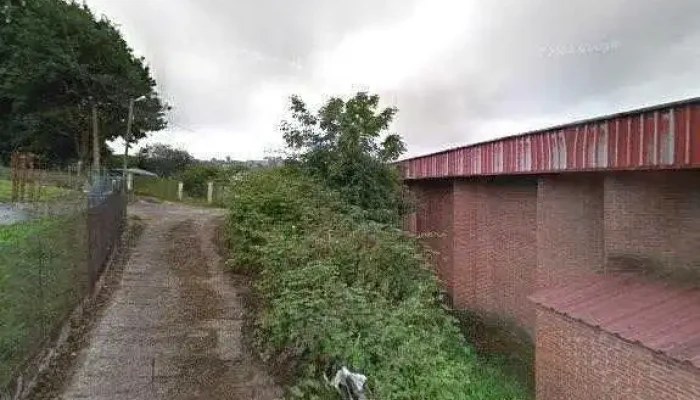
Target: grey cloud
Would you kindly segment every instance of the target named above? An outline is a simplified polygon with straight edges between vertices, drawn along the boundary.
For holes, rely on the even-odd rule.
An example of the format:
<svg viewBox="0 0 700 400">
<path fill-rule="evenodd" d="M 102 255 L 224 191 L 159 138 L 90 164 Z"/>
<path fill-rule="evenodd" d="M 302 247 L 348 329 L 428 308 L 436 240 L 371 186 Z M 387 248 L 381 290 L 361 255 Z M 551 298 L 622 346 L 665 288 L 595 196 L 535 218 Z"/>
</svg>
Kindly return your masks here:
<svg viewBox="0 0 700 400">
<path fill-rule="evenodd" d="M 394 17 L 410 9 L 410 2 L 396 0 L 380 3 L 370 0 L 338 3 L 320 0 L 287 1 L 281 0 L 243 1 L 210 0 L 157 2 L 160 6 L 139 1 L 124 1 L 118 6 L 107 4 L 108 0 L 91 0 L 99 7 L 119 10 L 123 18 L 118 23 L 138 37 L 155 71 L 162 90 L 175 106 L 172 117 L 175 122 L 194 127 L 205 125 L 234 124 L 245 118 L 249 95 L 263 82 L 303 77 L 313 70 L 306 65 L 310 56 L 320 48 L 331 45 L 345 35 L 361 27 Z M 189 64 L 193 60 L 199 60 L 205 65 Z"/>
<path fill-rule="evenodd" d="M 306 0 L 289 1 L 285 0 L 236 1 L 208 0 L 192 0 L 190 1 L 208 12 L 209 17 L 220 23 L 231 40 L 242 46 L 255 49 L 272 57 L 287 59 L 305 58 L 319 48 L 331 45 L 344 35 L 364 26 L 390 21 L 400 17 L 411 9 L 412 1 L 391 0 L 387 1 L 366 0 L 352 1 Z"/>
<path fill-rule="evenodd" d="M 483 4 L 478 51 L 472 47 L 459 49 L 445 62 L 454 65 L 451 82 L 440 84 L 419 84 L 397 94 L 404 105 L 399 127 L 413 148 L 434 148 L 435 142 L 457 143 L 484 139 L 473 134 L 479 125 L 487 120 L 528 118 L 533 116 L 552 115 L 554 119 L 563 121 L 587 115 L 585 108 L 589 103 L 598 103 L 590 112 L 614 112 L 627 107 L 667 100 L 669 95 L 682 92 L 683 82 L 674 81 L 675 76 L 700 72 L 700 59 L 697 49 L 700 31 L 697 20 L 700 15 L 700 1 L 662 1 L 555 2 L 535 0 L 524 2 L 495 2 Z M 459 68 L 468 57 L 478 57 L 478 68 L 470 70 Z M 645 86 L 645 90 L 633 90 L 638 86 Z M 493 132 L 494 137 L 505 132 Z"/>
<path fill-rule="evenodd" d="M 400 111 L 395 130 L 405 136 L 412 154 L 439 147 L 502 135 L 508 132 L 479 133 L 487 123 L 538 118 L 560 121 L 662 101 L 691 93 L 692 78 L 700 73 L 700 24 L 700 3 L 696 0 L 616 0 L 600 1 L 504 0 L 498 1 L 474 0 L 476 15 L 464 15 L 464 23 L 474 28 L 445 56 L 434 59 L 422 73 L 381 94 L 395 99 Z M 110 12 L 152 63 L 163 92 L 174 104 L 173 122 L 196 129 L 203 126 L 215 131 L 232 131 L 237 140 L 254 141 L 256 136 L 244 131 L 251 110 L 251 100 L 263 85 L 317 87 L 315 63 L 321 53 L 332 50 L 343 39 L 363 29 L 394 23 L 407 17 L 418 0 L 406 1 L 242 0 L 122 0 L 118 5 L 112 0 L 89 0 L 89 4 Z M 222 151 L 215 143 L 210 153 Z"/>
</svg>

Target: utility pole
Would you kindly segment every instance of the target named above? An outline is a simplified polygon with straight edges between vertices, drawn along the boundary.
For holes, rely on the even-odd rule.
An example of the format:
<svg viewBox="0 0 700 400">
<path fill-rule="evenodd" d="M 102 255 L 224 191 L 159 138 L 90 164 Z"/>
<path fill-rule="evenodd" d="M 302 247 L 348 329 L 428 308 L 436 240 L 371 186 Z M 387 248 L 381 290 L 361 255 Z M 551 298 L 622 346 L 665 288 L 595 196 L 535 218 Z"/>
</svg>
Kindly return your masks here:
<svg viewBox="0 0 700 400">
<path fill-rule="evenodd" d="M 125 182 L 127 177 L 128 159 L 128 154 L 130 141 L 131 141 L 133 117 L 135 100 L 130 98 L 129 105 L 127 124 L 127 129 L 125 139 L 125 145 L 123 163 L 123 178 Z"/>
<path fill-rule="evenodd" d="M 93 168 L 96 174 L 98 174 L 100 170 L 100 147 L 99 130 L 98 115 L 97 106 L 93 101 L 92 108 L 93 142 Z"/>
<path fill-rule="evenodd" d="M 129 101 L 129 105 L 127 123 L 127 129 L 125 137 L 125 144 L 123 164 L 123 178 L 126 182 L 127 175 L 128 161 L 128 157 L 129 145 L 132 138 L 132 130 L 134 118 L 134 107 L 135 103 L 147 99 L 147 96 L 144 95 L 136 99 L 132 98 Z"/>
</svg>

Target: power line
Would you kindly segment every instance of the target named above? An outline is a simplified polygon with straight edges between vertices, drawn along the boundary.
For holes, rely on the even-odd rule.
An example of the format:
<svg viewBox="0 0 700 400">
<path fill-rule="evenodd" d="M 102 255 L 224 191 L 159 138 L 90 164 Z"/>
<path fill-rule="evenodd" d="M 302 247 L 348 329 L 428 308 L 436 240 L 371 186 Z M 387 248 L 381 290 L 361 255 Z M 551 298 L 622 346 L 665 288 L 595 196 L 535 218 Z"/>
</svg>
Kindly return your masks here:
<svg viewBox="0 0 700 400">
<path fill-rule="evenodd" d="M 198 133 L 198 132 L 191 128 L 189 128 L 177 123 L 169 121 L 169 124 L 174 126 L 192 133 Z"/>
</svg>

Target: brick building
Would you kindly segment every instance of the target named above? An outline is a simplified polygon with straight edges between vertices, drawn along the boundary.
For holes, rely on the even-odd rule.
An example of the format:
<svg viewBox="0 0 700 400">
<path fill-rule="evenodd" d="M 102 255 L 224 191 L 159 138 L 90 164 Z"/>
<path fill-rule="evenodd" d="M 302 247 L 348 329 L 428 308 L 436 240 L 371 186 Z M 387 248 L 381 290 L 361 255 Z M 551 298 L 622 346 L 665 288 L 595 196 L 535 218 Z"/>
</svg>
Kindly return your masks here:
<svg viewBox="0 0 700 400">
<path fill-rule="evenodd" d="M 679 289 L 667 284 L 647 282 L 628 276 L 597 276 L 563 288 L 542 291 L 531 298 L 537 304 L 536 363 L 538 399 L 600 400 L 700 400 L 700 289 Z"/>
<path fill-rule="evenodd" d="M 698 399 L 700 370 L 696 361 L 683 360 L 657 346 L 663 335 L 646 342 L 614 332 L 608 325 L 575 315 L 557 297 L 607 310 L 612 315 L 631 317 L 618 307 L 626 301 L 634 303 L 638 297 L 625 297 L 627 292 L 637 295 L 637 286 L 616 281 L 618 271 L 673 271 L 700 269 L 700 102 L 694 99 L 577 123 L 407 160 L 400 163 L 406 185 L 416 198 L 417 211 L 406 219 L 406 228 L 418 234 L 432 233 L 425 242 L 439 254 L 435 261 L 436 272 L 450 294 L 455 307 L 488 312 L 517 322 L 535 338 L 537 363 L 538 399 Z M 658 315 L 651 326 L 642 324 L 642 335 L 652 335 L 665 324 L 680 325 L 689 355 L 700 346 L 699 312 L 688 314 Z M 619 294 L 619 301 L 601 302 L 604 298 L 574 285 L 602 278 L 619 284 L 607 286 L 607 294 Z M 646 288 L 659 298 L 649 298 L 651 310 L 665 301 L 662 293 L 675 291 Z M 632 308 L 632 315 L 644 315 L 648 309 Z M 628 392 L 637 382 L 645 391 Z M 569 289 L 579 296 L 566 297 Z M 697 310 L 686 305 L 686 312 Z"/>
</svg>

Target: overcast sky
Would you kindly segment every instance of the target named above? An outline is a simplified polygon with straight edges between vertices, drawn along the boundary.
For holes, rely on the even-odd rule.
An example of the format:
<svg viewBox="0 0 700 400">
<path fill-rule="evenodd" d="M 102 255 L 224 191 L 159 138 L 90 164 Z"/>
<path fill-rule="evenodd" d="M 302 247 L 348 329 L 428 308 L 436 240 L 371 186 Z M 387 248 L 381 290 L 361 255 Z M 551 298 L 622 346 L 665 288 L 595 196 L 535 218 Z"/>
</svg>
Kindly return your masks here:
<svg viewBox="0 0 700 400">
<path fill-rule="evenodd" d="M 700 1 L 696 0 L 284 0 L 86 0 L 91 7 L 118 24 L 129 44 L 149 61 L 164 97 L 174 106 L 169 130 L 154 134 L 150 140 L 175 144 L 202 158 L 259 159 L 282 146 L 278 125 L 284 116 L 289 96 L 297 93 L 314 105 L 331 95 L 349 95 L 361 89 L 379 93 L 387 104 L 397 106 L 400 111 L 392 130 L 404 136 L 411 156 L 578 119 L 700 95 Z"/>
</svg>

